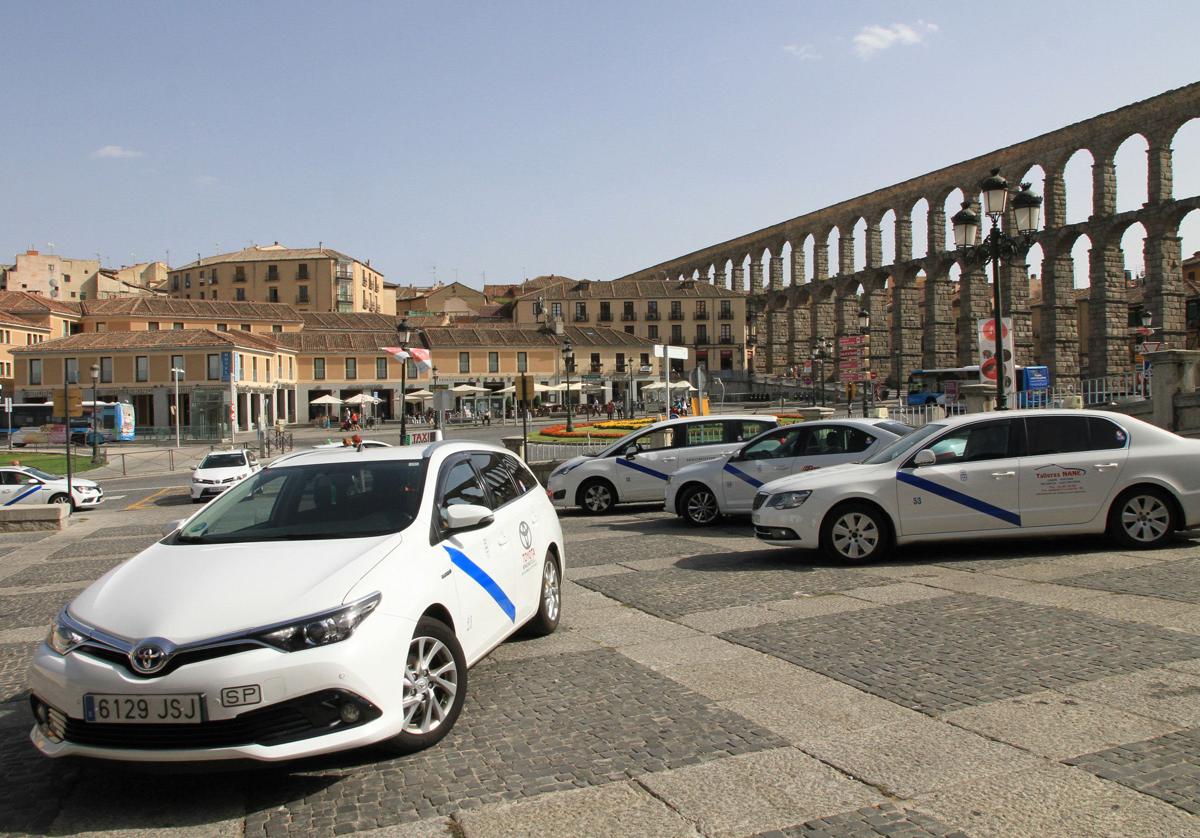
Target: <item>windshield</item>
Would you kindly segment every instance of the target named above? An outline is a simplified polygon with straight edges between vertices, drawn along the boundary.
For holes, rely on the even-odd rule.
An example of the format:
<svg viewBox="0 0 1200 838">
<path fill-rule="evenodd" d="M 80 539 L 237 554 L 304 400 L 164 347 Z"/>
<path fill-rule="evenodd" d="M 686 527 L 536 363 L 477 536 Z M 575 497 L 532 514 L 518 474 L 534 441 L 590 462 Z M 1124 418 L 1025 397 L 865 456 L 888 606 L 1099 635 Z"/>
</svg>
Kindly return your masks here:
<svg viewBox="0 0 1200 838">
<path fill-rule="evenodd" d="M 419 509 L 425 471 L 420 460 L 391 460 L 327 463 L 268 468 L 239 484 L 215 500 L 180 531 L 175 543 L 228 543 L 281 540 L 360 538 L 395 533 L 409 526 Z"/>
<path fill-rule="evenodd" d="M 938 424 L 928 424 L 919 429 L 894 441 L 889 445 L 870 457 L 862 461 L 867 464 L 877 464 L 890 462 L 902 456 L 907 452 L 921 447 L 925 441 L 943 430 L 946 426 Z"/>
<path fill-rule="evenodd" d="M 217 453 L 206 456 L 199 466 L 200 469 L 225 468 L 245 466 L 245 461 L 244 454 L 237 452 L 232 452 L 228 453 Z"/>
<path fill-rule="evenodd" d="M 26 472 L 31 475 L 46 481 L 59 480 L 63 478 L 59 475 L 55 475 L 33 467 L 25 467 Z"/>
</svg>

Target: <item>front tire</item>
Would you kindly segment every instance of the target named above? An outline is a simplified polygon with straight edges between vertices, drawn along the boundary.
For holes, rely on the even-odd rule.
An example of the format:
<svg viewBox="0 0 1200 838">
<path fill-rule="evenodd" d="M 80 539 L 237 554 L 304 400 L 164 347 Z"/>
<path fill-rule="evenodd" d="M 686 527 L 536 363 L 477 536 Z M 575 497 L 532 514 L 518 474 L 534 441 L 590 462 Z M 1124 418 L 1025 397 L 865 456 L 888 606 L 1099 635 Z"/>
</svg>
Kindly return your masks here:
<svg viewBox="0 0 1200 838">
<path fill-rule="evenodd" d="M 554 555 L 548 555 L 544 561 L 538 611 L 528 624 L 529 633 L 535 636 L 547 636 L 557 629 L 560 619 L 562 590 L 560 569 Z"/>
<path fill-rule="evenodd" d="M 586 514 L 595 515 L 601 515 L 610 512 L 617 501 L 616 491 L 608 481 L 597 478 L 593 478 L 584 482 L 580 487 L 577 494 L 577 504 Z"/>
<path fill-rule="evenodd" d="M 465 657 L 454 633 L 447 625 L 431 617 L 421 617 L 409 643 L 404 666 L 404 682 L 401 699 L 404 726 L 401 732 L 384 744 L 391 750 L 404 755 L 433 746 L 450 732 L 461 712 L 467 688 L 467 670 Z"/>
<path fill-rule="evenodd" d="M 822 525 L 820 540 L 821 547 L 827 556 L 842 563 L 855 564 L 865 564 L 879 561 L 886 557 L 891 548 L 891 532 L 889 523 L 884 515 L 876 507 L 863 503 L 847 503 L 837 507 L 827 515 Z"/>
<path fill-rule="evenodd" d="M 64 493 L 58 493 L 51 497 L 48 502 L 52 504 L 67 504 L 71 505 L 71 511 L 74 512 L 76 508 L 70 497 Z"/>
<path fill-rule="evenodd" d="M 694 484 L 685 488 L 679 502 L 680 516 L 690 525 L 696 527 L 704 527 L 713 525 L 717 522 L 721 514 L 718 501 L 712 489 L 705 485 L 699 484 Z"/>
<path fill-rule="evenodd" d="M 1172 501 L 1169 495 L 1163 490 L 1151 487 L 1142 487 L 1127 491 L 1120 496 L 1110 509 L 1108 525 L 1109 534 L 1121 545 L 1128 548 L 1149 549 L 1160 547 L 1169 542 L 1178 525 Z"/>
</svg>

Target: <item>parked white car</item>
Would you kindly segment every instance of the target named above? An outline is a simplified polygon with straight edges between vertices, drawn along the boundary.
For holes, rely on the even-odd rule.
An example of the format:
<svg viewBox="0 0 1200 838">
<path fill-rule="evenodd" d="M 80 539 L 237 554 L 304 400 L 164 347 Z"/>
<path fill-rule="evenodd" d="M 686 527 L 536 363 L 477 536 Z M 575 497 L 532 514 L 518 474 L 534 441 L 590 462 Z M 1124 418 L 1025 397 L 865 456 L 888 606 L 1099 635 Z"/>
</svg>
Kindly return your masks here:
<svg viewBox="0 0 1200 838">
<path fill-rule="evenodd" d="M 201 463 L 193 469 L 190 485 L 190 496 L 192 501 L 197 503 L 220 494 L 259 471 L 262 468 L 253 452 L 241 449 L 214 451 L 207 455 Z"/>
<path fill-rule="evenodd" d="M 556 509 L 579 507 L 589 514 L 605 514 L 617 503 L 661 501 L 669 477 L 682 467 L 723 456 L 760 433 L 778 425 L 776 416 L 757 414 L 726 414 L 717 416 L 686 417 L 661 421 L 626 435 L 596 454 L 572 457 L 552 472 L 547 481 L 547 490 Z"/>
<path fill-rule="evenodd" d="M 837 466 L 768 483 L 755 495 L 753 517 L 756 536 L 770 544 L 821 549 L 834 558 L 852 563 L 882 560 L 894 545 L 949 538 L 992 538 L 1016 536 L 1107 533 L 1126 548 L 1156 547 L 1167 542 L 1174 531 L 1200 525 L 1200 440 L 1186 439 L 1135 418 L 1104 411 L 1037 409 L 966 415 L 929 424 L 872 455 L 862 464 Z"/>
<path fill-rule="evenodd" d="M 20 504 L 70 503 L 73 510 L 98 506 L 105 499 L 101 487 L 93 481 L 72 476 L 70 491 L 65 476 L 54 475 L 36 468 L 25 466 L 0 466 L 0 506 L 9 507 Z"/>
<path fill-rule="evenodd" d="M 668 479 L 665 495 L 665 507 L 696 527 L 718 523 L 722 515 L 749 514 L 756 491 L 766 483 L 794 474 L 863 459 L 901 436 L 913 432 L 911 426 L 885 419 L 850 419 L 802 422 L 769 430 L 727 455 L 679 469 Z"/>
<path fill-rule="evenodd" d="M 76 755 L 134 761 L 283 760 L 381 743 L 403 753 L 430 746 L 447 734 L 462 711 L 469 667 L 524 625 L 544 635 L 558 626 L 565 555 L 558 519 L 534 476 L 514 455 L 494 446 L 468 442 L 441 442 L 428 445 L 303 454 L 264 469 L 200 510 L 161 541 L 101 577 L 59 613 L 29 672 L 35 746 L 49 756 Z"/>
</svg>

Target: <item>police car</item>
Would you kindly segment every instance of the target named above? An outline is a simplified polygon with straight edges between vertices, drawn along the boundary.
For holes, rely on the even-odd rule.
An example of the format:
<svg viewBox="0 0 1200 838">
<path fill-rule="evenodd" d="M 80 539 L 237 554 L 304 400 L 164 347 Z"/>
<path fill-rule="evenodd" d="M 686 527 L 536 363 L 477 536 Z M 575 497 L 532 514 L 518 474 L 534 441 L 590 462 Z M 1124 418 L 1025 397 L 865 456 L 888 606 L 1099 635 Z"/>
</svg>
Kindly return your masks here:
<svg viewBox="0 0 1200 838">
<path fill-rule="evenodd" d="M 755 491 L 768 482 L 797 473 L 863 459 L 901 436 L 913 432 L 911 426 L 885 419 L 851 419 L 803 422 L 767 431 L 726 456 L 680 469 L 669 478 L 665 494 L 665 507 L 696 527 L 716 524 L 722 515 L 750 513 Z"/>
<path fill-rule="evenodd" d="M 948 538 L 985 538 L 1106 532 L 1124 547 L 1156 547 L 1168 541 L 1174 531 L 1200 525 L 1200 440 L 1188 440 L 1132 417 L 1101 411 L 1046 409 L 973 414 L 929 424 L 872 455 L 861 464 L 837 466 L 768 483 L 754 496 L 752 517 L 757 537 L 773 545 L 821 549 L 836 560 L 861 563 L 883 559 L 894 545 Z"/>
<path fill-rule="evenodd" d="M 616 503 L 663 501 L 665 487 L 670 476 L 682 467 L 720 457 L 738 448 L 741 444 L 778 424 L 776 416 L 756 414 L 726 414 L 719 416 L 700 416 L 663 420 L 624 436 L 598 453 L 571 458 L 552 472 L 547 481 L 547 491 L 556 508 L 581 507 L 586 514 L 608 513 Z"/>
<path fill-rule="evenodd" d="M 510 452 L 482 443 L 440 442 L 420 446 L 309 452 L 268 467 L 233 487 L 154 545 L 101 577 L 59 613 L 31 665 L 32 742 L 45 754 L 139 761 L 281 760 L 380 743 L 406 753 L 434 744 L 452 728 L 463 706 L 470 667 L 525 624 L 541 635 L 556 630 L 560 616 L 563 540 L 557 517 L 533 475 Z"/>
</svg>

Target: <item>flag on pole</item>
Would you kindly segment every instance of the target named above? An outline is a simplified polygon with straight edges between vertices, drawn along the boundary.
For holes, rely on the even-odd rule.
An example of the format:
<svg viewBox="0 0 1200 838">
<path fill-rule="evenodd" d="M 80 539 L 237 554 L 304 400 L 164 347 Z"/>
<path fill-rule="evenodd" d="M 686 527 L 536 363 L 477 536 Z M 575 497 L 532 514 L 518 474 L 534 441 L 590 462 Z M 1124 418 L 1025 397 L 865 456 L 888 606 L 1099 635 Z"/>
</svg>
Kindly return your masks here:
<svg viewBox="0 0 1200 838">
<path fill-rule="evenodd" d="M 406 349 L 401 347 L 383 347 L 382 350 L 388 352 L 401 361 L 411 360 L 419 372 L 425 370 L 430 369 L 432 367 L 430 350 L 418 347 L 411 347 Z"/>
</svg>

